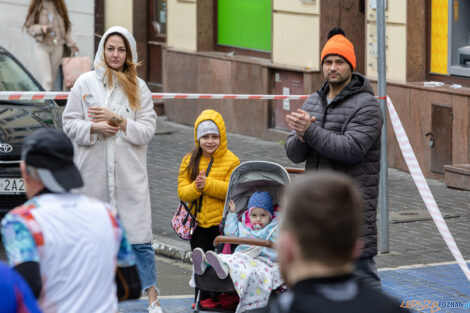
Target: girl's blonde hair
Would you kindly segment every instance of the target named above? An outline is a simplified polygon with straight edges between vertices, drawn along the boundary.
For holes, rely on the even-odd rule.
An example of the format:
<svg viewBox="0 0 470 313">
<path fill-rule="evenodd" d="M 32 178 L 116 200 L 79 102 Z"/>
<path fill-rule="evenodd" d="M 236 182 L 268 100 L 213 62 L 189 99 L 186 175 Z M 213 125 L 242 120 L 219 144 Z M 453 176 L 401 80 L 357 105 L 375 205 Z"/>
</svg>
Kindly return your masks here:
<svg viewBox="0 0 470 313">
<path fill-rule="evenodd" d="M 40 12 L 39 7 L 42 3 L 43 0 L 31 0 L 30 4 L 25 22 L 22 28 L 26 28 L 27 23 L 29 22 L 33 24 L 37 24 L 38 22 Z M 70 31 L 71 27 L 71 23 L 68 14 L 66 6 L 64 0 L 53 0 L 54 4 L 59 14 L 62 18 L 64 23 L 66 33 Z M 31 17 L 33 19 L 30 21 Z"/>
<path fill-rule="evenodd" d="M 123 41 L 125 45 L 126 51 L 126 59 L 123 68 L 122 72 L 114 70 L 106 64 L 106 60 L 104 54 L 106 49 L 103 49 L 103 58 L 106 65 L 106 77 L 108 86 L 113 86 L 113 74 L 115 75 L 119 84 L 124 91 L 128 99 L 131 108 L 135 111 L 139 110 L 141 106 L 139 98 L 139 93 L 137 73 L 137 67 L 141 64 L 132 62 L 132 52 L 129 44 L 126 38 L 121 33 L 116 32 L 108 35 L 104 44 L 105 47 L 107 41 L 110 37 L 114 35 L 118 35 Z"/>
</svg>

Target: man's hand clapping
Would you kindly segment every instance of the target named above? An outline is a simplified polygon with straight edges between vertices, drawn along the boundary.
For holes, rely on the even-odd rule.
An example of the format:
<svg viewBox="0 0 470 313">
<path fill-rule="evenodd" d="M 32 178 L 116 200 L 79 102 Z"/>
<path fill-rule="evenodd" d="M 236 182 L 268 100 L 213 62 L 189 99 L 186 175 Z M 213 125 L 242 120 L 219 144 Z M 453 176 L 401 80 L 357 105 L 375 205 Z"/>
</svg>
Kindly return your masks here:
<svg viewBox="0 0 470 313">
<path fill-rule="evenodd" d="M 306 111 L 299 109 L 297 109 L 297 111 L 286 115 L 286 120 L 290 129 L 296 131 L 297 135 L 302 142 L 303 140 L 303 136 L 310 125 L 315 122 L 315 117 L 313 116 L 311 117 Z"/>
</svg>

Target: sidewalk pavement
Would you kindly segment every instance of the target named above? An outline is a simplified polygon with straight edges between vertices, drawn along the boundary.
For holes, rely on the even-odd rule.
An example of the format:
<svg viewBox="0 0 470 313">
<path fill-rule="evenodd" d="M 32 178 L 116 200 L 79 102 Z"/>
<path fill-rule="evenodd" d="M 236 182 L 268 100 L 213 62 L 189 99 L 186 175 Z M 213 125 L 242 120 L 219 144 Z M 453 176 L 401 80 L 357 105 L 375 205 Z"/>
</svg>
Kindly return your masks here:
<svg viewBox="0 0 470 313">
<path fill-rule="evenodd" d="M 470 311 L 470 284 L 461 273 L 456 264 L 441 264 L 437 265 L 411 266 L 390 270 L 379 270 L 379 275 L 381 276 L 383 289 L 386 293 L 399 299 L 401 306 L 410 308 L 414 312 L 419 312 L 432 313 L 439 312 L 456 313 L 460 312 L 465 313 Z M 160 302 L 165 312 L 180 313 L 188 313 L 193 312 L 191 306 L 195 298 L 191 295 L 182 295 L 180 296 L 164 296 L 160 297 Z M 146 299 L 135 300 L 120 302 L 119 307 L 119 313 L 127 313 L 146 312 L 147 303 Z"/>
</svg>

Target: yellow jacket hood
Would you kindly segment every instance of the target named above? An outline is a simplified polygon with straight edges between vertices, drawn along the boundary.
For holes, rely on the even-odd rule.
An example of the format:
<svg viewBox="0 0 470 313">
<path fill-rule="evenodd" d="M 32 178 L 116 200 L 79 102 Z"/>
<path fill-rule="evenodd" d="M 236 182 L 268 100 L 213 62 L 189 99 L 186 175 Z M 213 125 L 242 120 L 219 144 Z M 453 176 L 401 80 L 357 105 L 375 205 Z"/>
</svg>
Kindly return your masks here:
<svg viewBox="0 0 470 313">
<path fill-rule="evenodd" d="M 198 117 L 195 122 L 194 127 L 194 135 L 195 145 L 199 147 L 199 143 L 197 139 L 197 128 L 200 123 L 206 120 L 210 120 L 214 122 L 217 126 L 219 130 L 220 140 L 220 145 L 213 155 L 214 158 L 224 154 L 227 150 L 227 146 L 226 131 L 225 124 L 223 118 L 220 113 L 212 109 L 208 109 L 203 111 Z"/>
</svg>

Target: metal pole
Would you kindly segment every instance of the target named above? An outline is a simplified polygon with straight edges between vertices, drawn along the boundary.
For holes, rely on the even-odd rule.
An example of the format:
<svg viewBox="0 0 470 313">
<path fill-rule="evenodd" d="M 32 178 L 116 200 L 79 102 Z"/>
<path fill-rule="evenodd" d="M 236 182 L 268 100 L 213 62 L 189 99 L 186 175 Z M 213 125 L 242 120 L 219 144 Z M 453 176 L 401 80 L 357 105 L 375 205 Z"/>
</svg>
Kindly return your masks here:
<svg viewBox="0 0 470 313">
<path fill-rule="evenodd" d="M 389 253 L 389 216 L 388 193 L 388 162 L 387 133 L 387 120 L 386 91 L 386 63 L 385 30 L 385 0 L 377 0 L 376 17 L 377 15 L 377 39 L 378 57 L 377 61 L 378 75 L 378 89 L 379 101 L 382 112 L 384 122 L 382 127 L 381 138 L 381 158 L 380 181 L 379 189 L 380 191 L 380 234 L 379 253 Z"/>
</svg>

